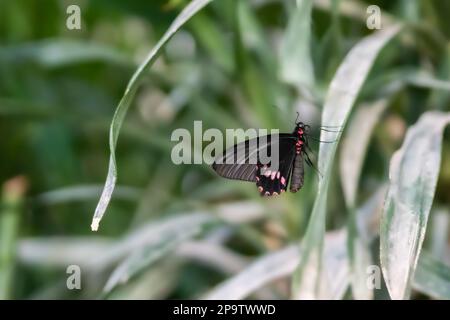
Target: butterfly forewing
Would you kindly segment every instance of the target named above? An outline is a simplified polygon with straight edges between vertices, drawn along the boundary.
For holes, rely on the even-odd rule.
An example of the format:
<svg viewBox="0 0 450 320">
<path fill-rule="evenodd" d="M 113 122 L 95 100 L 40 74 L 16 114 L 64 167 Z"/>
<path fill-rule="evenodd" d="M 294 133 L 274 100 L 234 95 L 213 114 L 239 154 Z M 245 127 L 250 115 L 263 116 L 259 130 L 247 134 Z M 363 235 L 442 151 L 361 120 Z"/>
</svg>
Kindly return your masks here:
<svg viewBox="0 0 450 320">
<path fill-rule="evenodd" d="M 291 134 L 282 134 L 278 135 L 272 135 L 242 142 L 226 150 L 225 154 L 217 158 L 212 167 L 220 175 L 226 178 L 256 182 L 259 192 L 263 195 L 269 195 L 278 194 L 286 190 L 295 154 L 295 136 Z M 274 154 L 274 150 L 278 152 L 278 166 L 274 165 L 270 162 L 263 161 L 263 155 L 270 157 Z M 229 163 L 231 158 L 234 163 Z"/>
<path fill-rule="evenodd" d="M 248 140 L 237 144 L 226 150 L 225 154 L 218 156 L 212 166 L 215 171 L 221 176 L 229 179 L 249 181 L 255 181 L 256 166 L 250 160 L 258 150 L 251 148 L 254 144 L 259 142 L 258 138 L 250 140 Z M 260 148 L 267 148 L 267 145 L 261 145 Z"/>
</svg>

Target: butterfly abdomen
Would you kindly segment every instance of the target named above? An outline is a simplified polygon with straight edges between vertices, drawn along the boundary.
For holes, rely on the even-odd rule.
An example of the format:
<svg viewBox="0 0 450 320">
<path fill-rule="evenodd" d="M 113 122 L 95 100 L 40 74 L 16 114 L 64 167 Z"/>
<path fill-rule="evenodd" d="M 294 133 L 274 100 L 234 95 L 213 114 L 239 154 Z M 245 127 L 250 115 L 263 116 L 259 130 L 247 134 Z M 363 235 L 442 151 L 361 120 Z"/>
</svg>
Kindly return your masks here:
<svg viewBox="0 0 450 320">
<path fill-rule="evenodd" d="M 300 153 L 295 156 L 292 175 L 291 178 L 290 191 L 294 193 L 301 189 L 304 183 L 304 173 L 303 158 L 302 153 Z"/>
</svg>

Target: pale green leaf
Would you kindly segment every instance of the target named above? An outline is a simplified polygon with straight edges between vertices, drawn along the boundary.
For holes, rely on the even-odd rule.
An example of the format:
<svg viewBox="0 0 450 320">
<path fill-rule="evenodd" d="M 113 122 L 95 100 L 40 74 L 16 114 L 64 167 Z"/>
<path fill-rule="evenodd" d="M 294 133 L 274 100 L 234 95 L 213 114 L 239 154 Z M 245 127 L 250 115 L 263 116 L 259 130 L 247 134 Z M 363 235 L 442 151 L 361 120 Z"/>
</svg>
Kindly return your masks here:
<svg viewBox="0 0 450 320">
<path fill-rule="evenodd" d="M 139 272 L 149 267 L 154 263 L 172 251 L 185 241 L 197 235 L 203 230 L 201 225 L 190 228 L 180 224 L 173 229 L 166 230 L 155 240 L 136 250 L 115 269 L 109 278 L 103 290 L 107 294 L 119 284 L 128 282 L 130 278 Z"/>
<path fill-rule="evenodd" d="M 243 299 L 254 293 L 258 290 L 274 281 L 287 276 L 291 274 L 295 269 L 301 256 L 301 251 L 298 246 L 291 245 L 280 250 L 270 253 L 259 258 L 246 268 L 234 276 L 220 284 L 206 295 L 205 298 L 214 300 L 221 299 L 233 299 L 231 300 Z M 341 299 L 343 296 L 349 284 L 348 269 L 348 264 L 346 252 L 346 234 L 345 230 L 340 230 L 328 233 L 325 240 L 325 266 L 323 276 L 333 280 L 329 282 L 329 287 L 323 288 L 328 291 L 328 296 L 332 299 Z"/>
<path fill-rule="evenodd" d="M 147 250 L 144 248 L 149 248 L 145 253 L 139 256 L 140 259 L 133 260 L 132 262 L 138 264 L 149 256 L 154 255 L 153 250 L 157 251 L 167 241 L 172 238 L 178 243 L 183 239 L 196 234 L 208 226 L 211 226 L 219 221 L 216 216 L 205 212 L 190 212 L 188 213 L 180 213 L 163 220 L 147 223 L 131 233 L 123 237 L 123 238 L 101 254 L 97 256 L 90 261 L 90 266 L 94 269 L 100 270 L 112 264 L 117 262 L 133 253 L 137 253 L 141 250 Z"/>
<path fill-rule="evenodd" d="M 425 233 L 428 217 L 433 200 L 440 168 L 443 130 L 450 121 L 450 113 L 432 112 L 426 112 L 408 131 L 402 146 L 392 157 L 390 165 L 390 182 L 384 208 L 381 224 L 380 241 L 380 257 L 383 273 L 389 293 L 392 299 L 405 299 L 409 297 L 411 281 L 413 278 Z"/>
<path fill-rule="evenodd" d="M 422 252 L 418 264 L 413 283 L 414 289 L 426 294 L 437 299 L 450 299 L 450 267 L 439 261 L 426 252 Z"/>
<path fill-rule="evenodd" d="M 98 230 L 99 224 L 109 203 L 116 184 L 117 176 L 117 170 L 115 154 L 115 150 L 119 133 L 121 127 L 128 109 L 147 70 L 151 67 L 158 56 L 161 50 L 175 33 L 200 10 L 213 0 L 192 0 L 178 16 L 163 36 L 151 51 L 135 72 L 128 84 L 124 94 L 116 109 L 110 128 L 109 144 L 110 148 L 110 157 L 107 177 L 104 188 L 93 217 L 91 228 L 94 231 Z"/>
<path fill-rule="evenodd" d="M 282 42 L 280 57 L 280 66 L 281 78 L 286 82 L 294 85 L 299 88 L 304 86 L 310 89 L 314 86 L 314 70 L 312 62 L 310 50 L 311 32 L 311 24 L 312 0 L 297 1 L 297 6 L 291 15 L 287 29 Z"/>
<path fill-rule="evenodd" d="M 321 176 L 313 210 L 304 241 L 304 253 L 293 281 L 293 297 L 298 298 L 306 297 L 311 298 L 322 296 L 319 289 L 324 286 L 319 283 L 319 277 L 321 266 L 322 245 L 325 232 L 326 204 L 327 200 L 328 186 L 338 142 L 352 108 L 366 78 L 378 54 L 391 38 L 397 34 L 401 28 L 399 24 L 374 33 L 363 39 L 349 52 L 340 66 L 329 87 L 322 115 L 322 125 L 340 128 L 337 132 L 322 131 L 321 141 L 335 141 L 335 143 L 324 143 L 320 144 L 318 165 Z M 308 270 L 315 271 L 309 274 Z"/>
<path fill-rule="evenodd" d="M 267 284 L 290 274 L 296 267 L 299 257 L 299 247 L 292 245 L 276 252 L 271 253 L 258 259 L 240 273 L 222 283 L 205 296 L 206 299 L 216 300 L 221 299 L 234 299 L 232 300 L 242 299 L 246 297 L 256 290 Z"/>
<path fill-rule="evenodd" d="M 388 105 L 388 101 L 385 98 L 374 103 L 360 105 L 356 111 L 350 123 L 347 131 L 343 140 L 340 162 L 340 168 L 341 182 L 347 207 L 350 212 L 349 220 L 348 224 L 349 228 L 349 249 L 350 265 L 352 269 L 352 291 L 355 299 L 365 300 L 373 298 L 373 292 L 369 290 L 366 284 L 367 275 L 366 270 L 368 265 L 372 264 L 366 242 L 361 237 L 356 227 L 356 212 L 355 208 L 357 196 L 358 184 L 362 169 L 363 163 L 372 133 L 381 115 Z"/>
<path fill-rule="evenodd" d="M 386 108 L 388 101 L 384 99 L 368 104 L 364 104 L 358 107 L 349 125 L 342 143 L 339 165 L 340 169 L 341 182 L 347 207 L 352 208 L 355 206 L 359 180 L 366 153 L 372 133 L 379 120 L 381 115 Z"/>
<path fill-rule="evenodd" d="M 38 42 L 28 43 L 15 46 L 11 46 L 0 49 L 0 60 L 4 60 L 4 63 L 16 62 L 33 62 L 48 68 L 61 67 L 69 65 L 90 62 L 101 61 L 126 65 L 131 65 L 129 57 L 112 48 L 93 43 L 72 40 L 56 39 L 51 39 Z"/>
<path fill-rule="evenodd" d="M 52 205 L 76 201 L 82 201 L 95 200 L 100 196 L 102 189 L 102 185 L 74 185 L 45 192 L 36 196 L 35 200 L 40 203 L 48 205 Z M 142 194 L 142 190 L 133 187 L 125 186 L 117 186 L 116 191 L 116 195 L 117 199 L 132 201 L 137 201 Z"/>
<path fill-rule="evenodd" d="M 44 267 L 65 268 L 69 265 L 76 264 L 83 268 L 88 266 L 93 257 L 99 256 L 113 247 L 115 243 L 112 239 L 97 237 L 69 237 L 54 236 L 48 237 L 23 238 L 20 242 L 17 249 L 19 259 L 21 263 L 35 267 Z"/>
</svg>

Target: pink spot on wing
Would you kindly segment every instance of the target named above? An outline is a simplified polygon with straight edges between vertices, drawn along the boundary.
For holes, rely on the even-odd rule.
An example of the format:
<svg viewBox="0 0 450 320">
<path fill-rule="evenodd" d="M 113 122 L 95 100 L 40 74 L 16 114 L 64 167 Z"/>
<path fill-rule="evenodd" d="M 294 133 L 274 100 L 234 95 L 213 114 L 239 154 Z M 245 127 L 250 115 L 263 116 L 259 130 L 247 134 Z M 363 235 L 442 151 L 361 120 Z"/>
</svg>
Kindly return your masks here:
<svg viewBox="0 0 450 320">
<path fill-rule="evenodd" d="M 278 170 L 276 177 L 278 180 L 280 177 L 280 173 Z"/>
<path fill-rule="evenodd" d="M 284 177 L 281 177 L 281 183 L 284 185 L 286 185 L 286 181 Z"/>
<path fill-rule="evenodd" d="M 263 191 L 263 187 L 259 186 L 261 187 L 258 187 L 258 191 L 261 192 Z"/>
<path fill-rule="evenodd" d="M 264 173 L 264 176 L 269 177 L 271 175 L 271 171 L 270 170 L 266 170 Z"/>
<path fill-rule="evenodd" d="M 269 196 L 270 194 L 267 190 L 265 193 L 265 196 Z"/>
</svg>

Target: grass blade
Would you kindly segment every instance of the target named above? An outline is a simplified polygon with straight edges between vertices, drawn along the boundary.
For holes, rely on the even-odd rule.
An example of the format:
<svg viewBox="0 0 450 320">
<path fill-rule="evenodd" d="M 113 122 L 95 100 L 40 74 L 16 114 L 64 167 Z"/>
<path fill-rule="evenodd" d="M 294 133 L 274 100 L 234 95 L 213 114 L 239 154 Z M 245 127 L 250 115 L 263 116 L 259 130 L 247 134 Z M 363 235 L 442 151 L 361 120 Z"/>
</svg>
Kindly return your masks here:
<svg viewBox="0 0 450 320">
<path fill-rule="evenodd" d="M 100 196 L 102 189 L 102 185 L 74 185 L 45 192 L 34 197 L 35 201 L 40 204 L 51 205 L 79 201 L 88 201 L 96 199 Z M 116 196 L 118 199 L 136 202 L 143 193 L 140 189 L 129 186 L 116 186 Z"/>
<path fill-rule="evenodd" d="M 355 299 L 366 300 L 374 298 L 372 292 L 367 288 L 366 281 L 367 278 L 366 269 L 368 265 L 372 264 L 368 250 L 367 244 L 361 237 L 358 231 L 356 223 L 356 212 L 355 208 L 356 202 L 358 184 L 364 160 L 371 135 L 381 115 L 388 105 L 387 100 L 379 100 L 372 104 L 363 105 L 358 108 L 351 122 L 343 140 L 342 149 L 340 160 L 340 169 L 341 181 L 345 200 L 349 213 L 348 229 L 349 227 L 348 241 L 350 265 L 352 269 L 352 291 Z"/>
<path fill-rule="evenodd" d="M 53 68 L 62 67 L 89 62 L 102 61 L 127 66 L 133 65 L 128 57 L 124 54 L 111 48 L 94 43 L 60 39 L 44 40 L 39 42 L 27 43 L 16 46 L 7 47 L 0 49 L 0 60 L 3 60 L 3 63 L 12 63 L 32 61 L 44 67 Z"/>
<path fill-rule="evenodd" d="M 450 81 L 446 80 L 438 79 L 429 74 L 428 74 L 424 72 L 418 72 L 418 73 L 410 75 L 406 80 L 410 83 L 419 87 L 428 88 L 437 90 L 450 91 Z"/>
<path fill-rule="evenodd" d="M 130 252 L 135 252 L 147 247 L 156 247 L 171 236 L 175 238 L 177 233 L 181 233 L 191 232 L 190 230 L 207 227 L 216 223 L 220 220 L 214 215 L 206 212 L 187 212 L 179 213 L 163 220 L 153 221 L 128 234 L 113 246 L 91 261 L 90 267 L 99 270 L 119 261 L 125 257 L 129 256 Z"/>
<path fill-rule="evenodd" d="M 104 188 L 93 217 L 91 228 L 94 232 L 98 230 L 99 224 L 109 203 L 117 180 L 117 171 L 115 153 L 116 145 L 120 129 L 128 109 L 146 72 L 152 65 L 158 56 L 161 50 L 174 34 L 199 11 L 213 0 L 192 0 L 178 16 L 160 40 L 150 52 L 142 64 L 138 68 L 133 75 L 128 84 L 124 94 L 116 109 L 110 128 L 109 144 L 110 148 L 110 157 L 107 177 Z"/>
<path fill-rule="evenodd" d="M 310 89 L 314 86 L 314 71 L 310 51 L 311 29 L 311 24 L 312 0 L 302 0 L 297 2 L 297 6 L 289 20 L 289 24 L 286 31 L 282 44 L 280 58 L 280 66 L 281 78 L 286 82 L 294 85 L 299 88 L 303 86 Z"/>
<path fill-rule="evenodd" d="M 51 268 L 65 268 L 69 265 L 76 264 L 83 268 L 88 266 L 93 257 L 99 256 L 113 247 L 115 243 L 113 239 L 89 236 L 83 237 L 72 237 L 53 236 L 49 237 L 40 237 L 24 238 L 20 240 L 17 251 L 19 262 L 25 265 L 34 267 Z"/>
<path fill-rule="evenodd" d="M 392 157 L 390 167 L 390 183 L 385 202 L 381 224 L 380 239 L 380 257 L 383 273 L 389 293 L 392 299 L 403 299 L 408 298 L 411 284 L 413 278 L 425 233 L 428 217 L 433 200 L 440 168 L 443 130 L 450 121 L 450 113 L 432 112 L 426 112 L 416 124 L 409 129 L 402 146 Z"/>
<path fill-rule="evenodd" d="M 20 176 L 3 183 L 2 197 L 0 203 L 0 257 L 0 300 L 11 299 L 13 287 L 17 240 L 18 236 L 20 215 L 24 194 L 27 188 L 27 181 L 24 177 Z"/>
<path fill-rule="evenodd" d="M 253 292 L 268 283 L 291 273 L 295 268 L 299 258 L 299 250 L 297 246 L 292 245 L 275 252 L 271 253 L 260 258 L 253 263 L 247 268 L 218 286 L 205 296 L 205 299 L 215 300 L 222 299 L 229 299 L 236 300 L 245 298 Z"/>
<path fill-rule="evenodd" d="M 360 41 L 348 54 L 338 69 L 330 85 L 322 115 L 322 125 L 344 127 L 351 110 L 365 80 L 379 52 L 400 29 L 400 25 L 395 25 L 373 34 Z M 306 297 L 317 298 L 320 294 L 319 275 L 320 275 L 323 240 L 325 232 L 325 223 L 328 186 L 338 142 L 342 132 L 335 132 L 321 131 L 321 141 L 337 141 L 333 143 L 320 144 L 318 167 L 322 175 L 319 181 L 318 193 L 314 203 L 313 210 L 304 241 L 304 253 L 293 281 L 293 297 L 298 298 Z M 304 272 L 309 270 L 313 273 L 308 273 L 308 277 L 303 277 Z"/>
<path fill-rule="evenodd" d="M 115 288 L 119 284 L 128 282 L 130 278 L 137 274 L 139 272 L 147 268 L 160 259 L 177 248 L 182 243 L 188 239 L 193 237 L 199 234 L 201 230 L 201 226 L 197 226 L 193 228 L 186 228 L 182 225 L 178 225 L 177 230 L 168 230 L 164 233 L 154 242 L 144 246 L 144 247 L 137 250 L 122 262 L 119 265 L 112 273 L 107 282 L 103 290 L 104 293 L 108 293 Z"/>
<path fill-rule="evenodd" d="M 342 149 L 339 163 L 341 180 L 345 201 L 348 208 L 354 208 L 356 204 L 356 199 L 359 179 L 367 149 L 373 130 L 387 106 L 388 100 L 379 100 L 372 104 L 361 105 L 356 111 L 349 126 L 342 143 Z"/>
<path fill-rule="evenodd" d="M 349 265 L 347 247 L 346 241 L 348 236 L 346 230 L 343 228 L 338 230 L 327 232 L 325 237 L 323 259 L 323 265 L 321 277 L 327 280 L 321 283 L 325 286 L 321 289 L 324 292 L 320 298 L 325 297 L 332 300 L 339 300 L 343 298 L 348 287 L 350 279 L 349 274 Z"/>
<path fill-rule="evenodd" d="M 450 267 L 432 257 L 432 255 L 426 252 L 422 252 L 418 264 L 416 272 L 413 283 L 413 288 L 432 297 L 438 299 L 450 299 Z"/>
<path fill-rule="evenodd" d="M 301 253 L 298 246 L 290 245 L 278 251 L 270 253 L 261 257 L 239 273 L 219 285 L 205 296 L 206 299 L 216 300 L 221 299 L 229 299 L 236 300 L 246 298 L 257 290 L 274 281 L 292 273 L 295 269 L 301 256 Z M 327 272 L 324 276 L 332 277 L 334 280 L 333 284 L 328 288 L 329 292 L 329 296 L 333 299 L 339 299 L 343 296 L 348 285 L 348 270 L 346 257 L 346 247 L 345 243 L 346 233 L 344 229 L 327 233 L 325 240 L 325 261 Z"/>
</svg>

